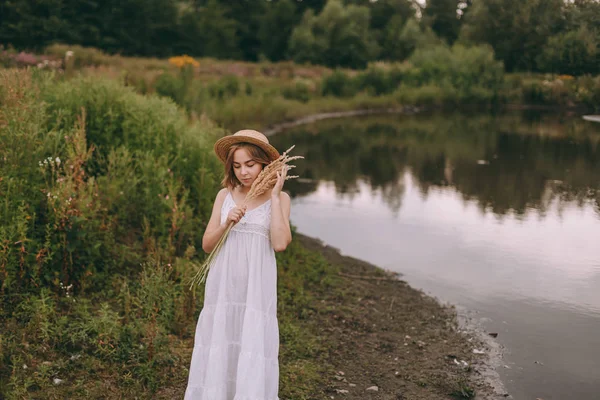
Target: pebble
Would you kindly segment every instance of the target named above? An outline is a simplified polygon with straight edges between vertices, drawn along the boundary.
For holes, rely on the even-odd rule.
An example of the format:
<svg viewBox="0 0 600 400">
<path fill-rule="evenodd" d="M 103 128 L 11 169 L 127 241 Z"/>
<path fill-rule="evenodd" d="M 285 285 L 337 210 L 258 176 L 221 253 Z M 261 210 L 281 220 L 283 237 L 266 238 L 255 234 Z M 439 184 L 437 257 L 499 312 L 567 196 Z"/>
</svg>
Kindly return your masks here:
<svg viewBox="0 0 600 400">
<path fill-rule="evenodd" d="M 348 390 L 342 389 L 335 389 L 336 393 L 341 394 L 348 394 L 349 392 Z"/>
<path fill-rule="evenodd" d="M 372 386 L 370 387 L 369 387 L 365 390 L 368 391 L 373 391 L 377 392 L 379 390 L 377 386 Z"/>
</svg>

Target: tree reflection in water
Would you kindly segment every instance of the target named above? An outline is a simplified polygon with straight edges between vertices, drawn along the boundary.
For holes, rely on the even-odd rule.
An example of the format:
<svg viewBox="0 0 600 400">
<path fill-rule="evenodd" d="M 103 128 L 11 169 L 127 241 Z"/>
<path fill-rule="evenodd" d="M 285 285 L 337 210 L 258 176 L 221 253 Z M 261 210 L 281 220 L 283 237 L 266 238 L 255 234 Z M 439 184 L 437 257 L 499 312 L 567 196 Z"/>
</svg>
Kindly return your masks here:
<svg viewBox="0 0 600 400">
<path fill-rule="evenodd" d="M 407 171 L 425 198 L 432 189 L 447 187 L 458 191 L 465 200 L 475 201 L 482 210 L 490 210 L 499 216 L 510 212 L 520 216 L 532 208 L 544 215 L 549 205 L 557 200 L 559 205 L 574 202 L 579 205 L 591 202 L 600 214 L 600 125 L 582 120 L 578 117 L 566 117 L 560 115 L 528 112 L 498 115 L 488 114 L 469 115 L 464 113 L 403 116 L 383 116 L 330 120 L 298 128 L 273 136 L 272 141 L 278 148 L 286 148 L 295 143 L 294 154 L 304 155 L 306 160 L 298 163 L 297 174 L 306 179 L 287 184 L 292 196 L 301 196 L 315 191 L 319 181 L 333 182 L 339 196 L 352 198 L 359 190 L 358 181 L 366 181 L 373 192 L 379 192 L 390 209 L 396 213 L 400 210 L 405 189 L 403 177 Z"/>
</svg>

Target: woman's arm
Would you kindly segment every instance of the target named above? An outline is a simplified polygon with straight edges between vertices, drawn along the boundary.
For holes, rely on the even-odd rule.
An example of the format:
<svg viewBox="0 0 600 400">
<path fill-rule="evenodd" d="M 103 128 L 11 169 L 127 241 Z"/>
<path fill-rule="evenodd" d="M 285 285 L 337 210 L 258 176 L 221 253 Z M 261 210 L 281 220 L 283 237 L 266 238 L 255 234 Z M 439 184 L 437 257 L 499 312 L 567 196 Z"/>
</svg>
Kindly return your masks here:
<svg viewBox="0 0 600 400">
<path fill-rule="evenodd" d="M 228 216 L 222 225 L 220 221 L 221 217 L 220 212 L 225 198 L 227 194 L 227 189 L 222 189 L 217 195 L 214 203 L 210 220 L 203 236 L 202 245 L 203 250 L 207 253 L 210 253 L 214 248 L 227 228 L 228 224 L 231 222 L 237 223 L 243 217 L 245 210 L 235 206 L 229 213 Z"/>
<path fill-rule="evenodd" d="M 270 230 L 271 244 L 274 250 L 278 252 L 284 251 L 292 240 L 290 225 L 289 221 L 291 205 L 291 201 L 289 196 L 286 192 L 281 192 L 287 171 L 285 170 L 278 176 L 278 180 L 273 190 L 271 197 L 271 221 Z"/>
</svg>

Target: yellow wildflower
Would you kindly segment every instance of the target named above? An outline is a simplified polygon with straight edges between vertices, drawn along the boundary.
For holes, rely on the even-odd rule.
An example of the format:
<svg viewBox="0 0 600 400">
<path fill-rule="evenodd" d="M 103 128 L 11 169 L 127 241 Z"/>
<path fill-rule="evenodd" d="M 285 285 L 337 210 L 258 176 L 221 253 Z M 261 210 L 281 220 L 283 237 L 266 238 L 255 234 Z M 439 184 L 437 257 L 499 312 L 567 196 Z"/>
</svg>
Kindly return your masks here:
<svg viewBox="0 0 600 400">
<path fill-rule="evenodd" d="M 185 67 L 187 65 L 191 65 L 194 67 L 198 67 L 200 63 L 193 58 L 187 55 L 182 55 L 184 56 L 178 56 L 172 57 L 168 59 L 169 63 L 178 67 L 181 68 Z"/>
</svg>

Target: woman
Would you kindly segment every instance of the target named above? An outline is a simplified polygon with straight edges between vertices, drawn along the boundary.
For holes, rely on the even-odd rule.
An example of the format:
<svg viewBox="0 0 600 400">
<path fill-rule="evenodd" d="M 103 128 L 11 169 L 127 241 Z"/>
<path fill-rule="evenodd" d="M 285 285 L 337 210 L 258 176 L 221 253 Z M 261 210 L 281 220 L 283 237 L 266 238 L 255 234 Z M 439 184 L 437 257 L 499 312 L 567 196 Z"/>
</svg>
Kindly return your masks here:
<svg viewBox="0 0 600 400">
<path fill-rule="evenodd" d="M 279 336 L 277 316 L 277 271 L 274 251 L 283 251 L 291 241 L 289 196 L 282 191 L 287 172 L 286 168 L 279 172 L 275 187 L 242 207 L 246 195 L 259 174 L 265 166 L 279 157 L 279 153 L 262 133 L 251 130 L 243 130 L 215 142 L 215 152 L 225 167 L 223 189 L 217 194 L 210 219 L 203 237 L 203 250 L 211 252 L 231 221 L 235 224 L 209 271 L 206 282 L 204 305 L 198 321 L 187 389 L 185 395 L 185 400 L 278 400 L 279 366 L 278 362 Z"/>
</svg>

